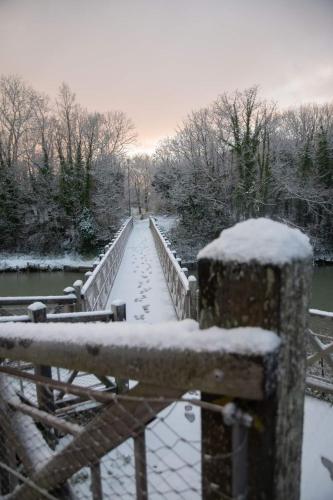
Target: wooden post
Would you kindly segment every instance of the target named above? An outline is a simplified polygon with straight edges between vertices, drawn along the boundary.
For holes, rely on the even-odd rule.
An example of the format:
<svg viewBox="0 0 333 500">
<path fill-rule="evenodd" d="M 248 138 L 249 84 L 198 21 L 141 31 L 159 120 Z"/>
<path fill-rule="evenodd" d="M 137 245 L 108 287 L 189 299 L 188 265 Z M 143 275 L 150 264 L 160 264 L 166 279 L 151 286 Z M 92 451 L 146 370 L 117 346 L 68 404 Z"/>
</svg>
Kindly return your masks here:
<svg viewBox="0 0 333 500">
<path fill-rule="evenodd" d="M 114 315 L 114 321 L 126 321 L 126 303 L 120 300 L 114 300 L 111 304 L 111 309 Z"/>
<path fill-rule="evenodd" d="M 76 298 L 75 311 L 78 312 L 83 311 L 84 309 L 84 304 L 81 295 L 81 291 L 83 284 L 82 280 L 77 280 L 73 283 L 73 287 L 75 292 Z"/>
<path fill-rule="evenodd" d="M 84 275 L 84 282 L 85 282 L 89 279 L 92 274 L 92 273 L 91 271 L 87 271 Z"/>
<path fill-rule="evenodd" d="M 95 500 L 102 500 L 103 498 L 102 480 L 101 475 L 100 461 L 99 461 L 90 467 L 91 477 L 91 485 L 92 499 Z"/>
<path fill-rule="evenodd" d="M 182 267 L 181 269 L 183 273 L 184 273 L 187 278 L 188 276 L 188 268 L 186 267 Z"/>
<path fill-rule="evenodd" d="M 74 312 L 75 308 L 75 304 L 74 303 L 72 304 L 68 304 L 64 305 L 64 312 L 69 313 Z M 72 287 L 66 287 L 63 291 L 64 295 L 71 295 L 71 294 L 75 295 L 75 289 Z"/>
<path fill-rule="evenodd" d="M 114 321 L 126 321 L 126 303 L 120 300 L 114 300 L 111 304 L 111 309 L 113 313 L 114 317 Z M 116 387 L 117 387 L 116 391 L 118 394 L 121 393 L 128 391 L 129 387 L 129 380 L 127 379 L 115 378 Z"/>
<path fill-rule="evenodd" d="M 147 470 L 146 453 L 145 428 L 144 427 L 134 438 L 134 452 L 135 466 L 136 488 L 136 500 L 148 500 Z"/>
<path fill-rule="evenodd" d="M 198 319 L 198 311 L 197 290 L 198 286 L 196 277 L 192 275 L 191 274 L 188 278 L 189 288 L 190 301 L 189 302 L 190 307 L 189 314 L 189 318 L 196 320 Z"/>
<path fill-rule="evenodd" d="M 54 402 L 53 391 L 46 387 L 37 384 L 36 389 L 38 405 L 41 410 L 49 412 L 54 412 Z M 36 302 L 28 306 L 28 314 L 30 318 L 33 323 L 43 323 L 47 321 L 46 305 L 40 302 Z M 35 374 L 43 376 L 52 379 L 52 370 L 50 366 L 40 365 L 35 365 Z"/>
<path fill-rule="evenodd" d="M 221 494 L 234 498 L 247 492 L 247 500 L 299 500 L 300 491 L 301 455 L 302 444 L 305 364 L 304 342 L 312 266 L 312 252 L 307 237 L 298 231 L 267 219 L 248 220 L 222 233 L 219 239 L 211 243 L 199 253 L 200 324 L 200 328 L 207 328 L 214 325 L 226 328 L 241 326 L 258 326 L 275 331 L 282 338 L 282 346 L 278 362 L 278 378 L 276 390 L 268 400 L 260 402 L 241 401 L 237 403 L 253 416 L 255 425 L 249 430 L 247 467 L 240 472 L 239 454 L 234 453 L 232 441 L 237 441 L 234 430 L 222 424 L 220 416 L 204 410 L 202 414 L 202 439 L 203 497 L 207 499 L 220 498 Z M 210 401 L 217 399 L 212 395 L 203 394 L 203 399 Z M 246 492 L 244 490 L 244 479 L 248 476 Z"/>
</svg>

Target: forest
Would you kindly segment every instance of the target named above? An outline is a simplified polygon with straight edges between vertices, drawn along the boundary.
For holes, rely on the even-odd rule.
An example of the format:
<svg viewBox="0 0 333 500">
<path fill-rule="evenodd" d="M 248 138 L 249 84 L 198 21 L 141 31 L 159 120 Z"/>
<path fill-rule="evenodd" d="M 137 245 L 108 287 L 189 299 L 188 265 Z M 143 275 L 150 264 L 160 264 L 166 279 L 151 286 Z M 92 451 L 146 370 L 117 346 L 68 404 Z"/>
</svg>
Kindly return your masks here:
<svg viewBox="0 0 333 500">
<path fill-rule="evenodd" d="M 134 124 L 122 111 L 111 111 L 104 113 L 90 113 L 79 105 L 74 94 L 66 84 L 61 84 L 55 103 L 46 95 L 36 91 L 17 76 L 3 76 L 0 80 L 0 213 L 1 250 L 47 253 L 85 251 L 108 240 L 113 231 L 117 229 L 120 219 L 124 214 L 124 171 L 123 166 L 126 148 L 135 138 Z"/>
<path fill-rule="evenodd" d="M 191 112 L 178 127 L 174 135 L 163 140 L 152 157 L 145 155 L 128 156 L 128 147 L 136 141 L 135 124 L 121 111 L 89 112 L 77 102 L 74 92 L 65 84 L 61 85 L 55 100 L 35 90 L 17 76 L 3 76 L 0 80 L 0 250 L 47 253 L 84 252 L 106 243 L 128 211 L 129 197 L 140 213 L 149 211 L 177 215 L 179 223 L 172 237 L 182 243 L 182 252 L 188 258 L 194 257 L 197 249 L 219 234 L 221 230 L 249 217 L 267 216 L 301 229 L 310 236 L 318 259 L 330 259 L 333 255 L 333 103 L 307 105 L 280 111 L 277 105 L 262 99 L 258 87 L 222 94 L 207 107 Z"/>
<path fill-rule="evenodd" d="M 333 104 L 310 104 L 286 110 L 279 110 L 276 104 L 262 100 L 257 86 L 245 90 L 219 96 L 211 105 L 190 113 L 180 126 L 174 136 L 161 143 L 155 154 L 155 173 L 153 184 L 161 198 L 161 211 L 177 213 L 181 221 L 174 235 L 175 240 L 181 241 L 187 258 L 194 256 L 199 248 L 218 235 L 220 231 L 238 221 L 253 217 L 269 217 L 300 229 L 310 236 L 317 259 L 330 260 L 333 255 Z"/>
</svg>

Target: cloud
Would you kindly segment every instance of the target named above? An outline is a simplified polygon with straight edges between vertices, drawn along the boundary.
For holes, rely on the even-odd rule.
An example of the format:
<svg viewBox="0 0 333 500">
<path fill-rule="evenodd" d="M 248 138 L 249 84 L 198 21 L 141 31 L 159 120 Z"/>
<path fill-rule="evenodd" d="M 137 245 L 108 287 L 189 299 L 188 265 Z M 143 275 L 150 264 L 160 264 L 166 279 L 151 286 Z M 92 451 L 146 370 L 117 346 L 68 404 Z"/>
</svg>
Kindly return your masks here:
<svg viewBox="0 0 333 500">
<path fill-rule="evenodd" d="M 294 77 L 289 80 L 283 85 L 271 91 L 269 96 L 278 101 L 281 106 L 285 106 L 298 105 L 307 102 L 311 102 L 322 103 L 333 100 L 333 64 L 328 64 L 326 65 L 321 65 L 313 70 L 301 76 Z"/>
</svg>

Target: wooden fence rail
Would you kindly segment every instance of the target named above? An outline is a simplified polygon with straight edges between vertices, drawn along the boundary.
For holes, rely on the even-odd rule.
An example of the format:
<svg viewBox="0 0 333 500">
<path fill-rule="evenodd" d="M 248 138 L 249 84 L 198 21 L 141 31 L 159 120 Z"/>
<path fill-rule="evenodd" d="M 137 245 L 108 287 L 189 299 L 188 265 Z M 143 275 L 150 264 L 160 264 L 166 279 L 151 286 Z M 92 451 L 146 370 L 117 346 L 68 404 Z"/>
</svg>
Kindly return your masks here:
<svg viewBox="0 0 333 500">
<path fill-rule="evenodd" d="M 319 321 L 320 325 L 314 325 L 315 331 L 312 326 L 308 329 L 308 344 L 307 367 L 307 372 L 306 383 L 307 387 L 318 392 L 333 395 L 333 313 L 315 309 L 309 309 L 310 320 Z"/>
<path fill-rule="evenodd" d="M 93 499 L 100 500 L 103 496 L 103 482 L 101 478 L 101 459 L 132 438 L 137 498 L 148 499 L 150 470 L 147 465 L 148 454 L 146 435 L 149 427 L 155 421 L 166 426 L 167 416 L 160 413 L 190 390 L 200 390 L 201 400 L 194 403 L 200 408 L 201 428 L 198 433 L 200 444 L 199 457 L 201 486 L 194 491 L 205 500 L 221 498 L 245 498 L 249 500 L 298 500 L 300 495 L 300 474 L 304 397 L 304 342 L 312 264 L 311 248 L 305 236 L 278 223 L 258 219 L 253 230 L 253 221 L 244 222 L 226 235 L 228 243 L 224 252 L 224 237 L 205 248 L 199 256 L 200 323 L 190 320 L 155 325 L 122 323 L 70 324 L 60 323 L 0 324 L 0 358 L 59 367 L 96 374 L 100 377 L 126 378 L 139 382 L 122 394 L 108 394 L 60 382 L 5 366 L 0 367 L 0 422 L 4 438 L 0 445 L 15 436 L 17 453 L 27 478 L 14 489 L 7 485 L 8 500 L 37 499 L 41 492 L 54 492 L 57 487 L 69 488 L 67 481 L 85 466 L 91 469 Z M 31 447 L 22 423 L 33 429 L 33 420 L 48 421 L 49 427 L 60 428 L 59 413 L 29 409 L 13 393 L 12 377 L 29 378 L 38 386 L 80 394 L 89 393 L 92 401 L 101 401 L 105 403 L 96 415 L 86 423 L 61 428 L 73 436 L 58 450 L 51 453 L 43 448 L 43 456 L 37 461 L 37 449 L 30 460 Z M 186 285 L 182 275 L 170 270 L 170 282 L 179 280 Z M 182 457 L 177 455 L 177 466 L 170 464 L 170 474 L 182 466 Z M 181 431 L 169 426 L 167 432 L 176 432 L 177 441 L 182 442 Z M 169 483 L 169 490 L 176 498 L 180 489 Z M 168 456 L 174 452 L 173 444 L 164 443 Z M 169 254 L 170 250 L 160 243 L 161 255 Z M 157 242 L 158 230 L 152 223 L 154 237 Z M 8 456 L 9 471 L 16 465 Z M 188 307 L 178 303 L 179 314 Z M 289 249 L 278 254 L 276 248 Z M 270 245 L 266 239 L 267 232 L 270 236 Z M 177 289 L 172 293 L 182 295 Z M 244 234 L 249 241 L 243 242 Z"/>
<path fill-rule="evenodd" d="M 176 257 L 176 252 L 170 249 L 170 243 L 164 238 L 153 217 L 150 216 L 149 223 L 154 239 L 156 248 L 172 300 L 178 319 L 183 319 L 188 318 L 197 319 L 198 314 L 197 295 L 197 279 L 193 276 L 187 277 L 187 269 L 181 267 L 181 259 Z"/>
<path fill-rule="evenodd" d="M 0 306 L 21 306 L 28 305 L 34 302 L 42 302 L 47 305 L 51 304 L 52 305 L 68 305 L 76 303 L 76 295 L 72 292 L 64 295 L 44 296 L 30 296 L 12 297 L 6 296 L 8 297 L 0 297 Z"/>
<path fill-rule="evenodd" d="M 100 262 L 96 263 L 96 267 L 85 283 L 80 291 L 82 299 L 82 306 L 84 310 L 89 311 L 100 310 L 104 309 L 121 262 L 129 235 L 133 227 L 133 219 L 131 216 L 123 225 L 109 245 L 105 246 L 105 253 L 100 254 Z"/>
<path fill-rule="evenodd" d="M 102 321 L 106 322 L 113 321 L 113 312 L 110 310 L 105 310 L 101 311 L 76 312 L 70 313 L 47 313 L 45 322 L 50 323 L 60 322 L 77 323 L 95 322 Z M 32 318 L 28 315 L 10 316 L 6 316 L 0 317 L 0 323 L 7 323 L 11 322 L 18 323 L 30 323 Z"/>
</svg>

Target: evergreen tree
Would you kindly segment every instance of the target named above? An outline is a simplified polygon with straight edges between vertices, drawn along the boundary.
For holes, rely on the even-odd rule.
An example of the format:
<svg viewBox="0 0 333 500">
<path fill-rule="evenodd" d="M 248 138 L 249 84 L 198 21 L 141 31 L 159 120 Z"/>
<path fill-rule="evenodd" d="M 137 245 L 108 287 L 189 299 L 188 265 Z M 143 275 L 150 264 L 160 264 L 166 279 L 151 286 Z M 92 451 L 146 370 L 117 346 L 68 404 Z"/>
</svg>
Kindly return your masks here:
<svg viewBox="0 0 333 500">
<path fill-rule="evenodd" d="M 321 124 L 317 137 L 316 152 L 316 162 L 320 180 L 327 188 L 333 185 L 333 163 L 332 158 L 330 154 L 329 146 L 327 137 L 327 133 Z"/>
</svg>

